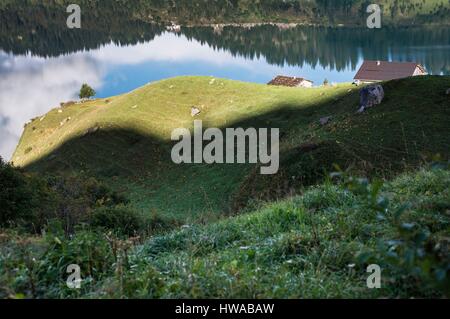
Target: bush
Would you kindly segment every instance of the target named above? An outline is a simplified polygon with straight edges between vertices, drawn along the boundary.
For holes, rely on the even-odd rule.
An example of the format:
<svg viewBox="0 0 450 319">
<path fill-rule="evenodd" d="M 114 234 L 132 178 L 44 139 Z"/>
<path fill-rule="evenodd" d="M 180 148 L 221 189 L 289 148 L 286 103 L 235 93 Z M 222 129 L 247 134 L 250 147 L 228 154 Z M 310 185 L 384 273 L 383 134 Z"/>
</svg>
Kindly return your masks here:
<svg viewBox="0 0 450 319">
<path fill-rule="evenodd" d="M 54 217 L 63 223 L 63 227 L 66 233 L 73 233 L 75 226 L 85 221 L 88 215 L 91 211 L 101 207 L 106 207 L 108 208 L 128 203 L 127 199 L 113 191 L 108 187 L 94 178 L 87 178 L 83 176 L 53 176 L 47 178 L 48 185 L 56 195 L 56 208 L 57 212 Z"/>
<path fill-rule="evenodd" d="M 138 213 L 131 209 L 125 206 L 119 206 L 117 207 L 102 207 L 94 210 L 90 215 L 88 220 L 88 224 L 93 227 L 97 227 L 112 231 L 118 234 L 122 235 L 133 236 L 145 227 L 145 221 Z"/>
<path fill-rule="evenodd" d="M 103 234 L 93 231 L 80 230 L 67 237 L 58 223 L 51 223 L 44 237 L 40 239 L 27 238 L 22 235 L 9 234 L 6 243 L 0 246 L 0 287 L 0 298 L 68 298 L 76 298 L 92 289 L 101 279 L 114 274 L 114 265 L 116 258 L 109 242 Z M 68 276 L 67 267 L 72 264 L 80 265 L 82 281 L 81 289 L 69 289 L 66 284 Z"/>
<path fill-rule="evenodd" d="M 35 176 L 25 174 L 20 170 L 5 162 L 0 157 L 0 227 L 22 226 L 31 231 L 39 231 L 43 226 L 49 214 L 53 211 L 54 195 L 43 180 Z"/>
<path fill-rule="evenodd" d="M 442 206 L 437 204 L 431 209 L 427 205 L 424 210 L 417 204 L 418 190 L 415 195 L 416 202 L 404 202 L 390 203 L 390 199 L 382 193 L 384 184 L 381 180 L 370 183 L 365 179 L 357 179 L 336 173 L 335 176 L 344 176 L 344 183 L 348 190 L 365 201 L 366 213 L 374 215 L 385 228 L 390 229 L 389 238 L 379 238 L 375 247 L 366 247 L 357 254 L 357 260 L 364 268 L 370 264 L 379 264 L 383 269 L 385 285 L 391 286 L 393 290 L 402 287 L 403 292 L 406 296 L 417 295 L 429 297 L 448 297 L 450 293 L 450 261 L 448 233 L 448 222 L 443 217 L 439 218 L 440 214 L 444 215 L 448 204 Z M 437 180 L 427 183 L 428 175 L 420 173 L 420 182 L 413 183 L 410 179 L 407 188 L 414 189 L 418 184 L 429 184 L 423 191 L 426 198 L 432 197 L 434 193 L 438 194 L 442 192 L 442 188 Z M 435 176 L 444 175 L 446 170 L 436 170 Z M 399 193 L 404 191 L 399 183 L 396 189 Z M 448 179 L 441 185 L 448 189 Z M 424 202 L 424 198 L 419 198 L 419 202 Z M 439 202 L 438 198 L 434 198 L 434 202 Z M 438 217 L 436 221 L 432 219 Z"/>
<path fill-rule="evenodd" d="M 82 176 L 43 176 L 26 173 L 10 164 L 6 163 L 0 157 L 0 227 L 6 228 L 19 227 L 28 232 L 40 233 L 52 219 L 60 221 L 66 233 L 72 233 L 76 225 L 84 221 L 89 212 L 100 207 L 110 208 L 128 203 L 127 199 L 113 191 L 104 184 L 93 178 L 86 178 Z"/>
</svg>

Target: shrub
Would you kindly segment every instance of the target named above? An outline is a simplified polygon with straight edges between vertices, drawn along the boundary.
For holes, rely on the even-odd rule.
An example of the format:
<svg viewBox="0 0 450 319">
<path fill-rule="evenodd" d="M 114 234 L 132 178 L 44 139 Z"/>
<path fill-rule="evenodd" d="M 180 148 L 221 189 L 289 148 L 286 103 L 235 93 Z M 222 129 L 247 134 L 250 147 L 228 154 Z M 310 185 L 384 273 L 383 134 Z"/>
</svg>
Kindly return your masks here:
<svg viewBox="0 0 450 319">
<path fill-rule="evenodd" d="M 0 245 L 0 286 L 0 298 L 56 298 L 77 297 L 93 288 L 101 280 L 105 277 L 110 276 L 114 273 L 114 263 L 116 258 L 106 237 L 102 234 L 95 231 L 79 230 L 70 236 L 66 236 L 59 223 L 50 223 L 44 238 L 25 237 L 19 234 L 9 233 L 6 244 Z M 73 263 L 80 266 L 82 280 L 81 289 L 69 289 L 65 283 L 68 278 L 67 267 Z"/>
<path fill-rule="evenodd" d="M 450 295 L 450 268 L 449 241 L 446 235 L 448 231 L 448 223 L 439 218 L 440 222 L 432 221 L 433 217 L 437 216 L 445 212 L 446 207 L 438 205 L 432 215 L 428 206 L 426 210 L 421 211 L 420 206 L 411 202 L 399 202 L 394 204 L 381 192 L 385 185 L 381 180 L 370 183 L 365 179 L 357 179 L 336 173 L 335 176 L 344 176 L 344 183 L 347 189 L 365 201 L 366 213 L 375 215 L 380 222 L 384 223 L 384 227 L 390 229 L 389 238 L 378 239 L 376 247 L 366 247 L 357 254 L 357 260 L 361 265 L 378 264 L 384 269 L 386 284 L 394 289 L 401 286 L 405 295 L 420 295 L 430 297 L 434 296 L 441 297 Z M 435 180 L 433 184 L 426 188 L 426 197 L 433 196 L 433 188 L 437 188 L 436 193 L 441 193 L 441 188 Z M 426 184 L 427 176 L 421 173 L 421 183 Z M 436 170 L 436 175 L 445 174 L 445 170 Z M 444 181 L 441 186 L 448 187 L 448 183 Z M 410 180 L 411 190 L 415 186 Z M 402 188 L 397 188 L 397 192 L 402 192 Z M 443 295 L 436 295 L 437 291 Z M 430 225 L 434 228 L 431 232 Z M 416 191 L 415 197 L 419 196 Z"/>
<path fill-rule="evenodd" d="M 93 227 L 97 227 L 112 231 L 118 234 L 130 236 L 134 235 L 140 231 L 145 226 L 145 222 L 139 214 L 133 210 L 125 206 L 119 206 L 115 207 L 101 207 L 94 210 L 90 215 L 87 223 Z"/>
<path fill-rule="evenodd" d="M 128 203 L 127 199 L 113 191 L 103 183 L 93 178 L 87 178 L 83 176 L 55 176 L 47 177 L 48 184 L 56 195 L 56 207 L 57 213 L 54 217 L 63 223 L 63 227 L 67 233 L 73 233 L 75 226 L 85 221 L 90 211 L 100 207 L 111 207 Z"/>
<path fill-rule="evenodd" d="M 93 178 L 86 178 L 82 176 L 42 176 L 34 174 L 29 174 L 4 162 L 0 157 L 0 227 L 20 227 L 25 231 L 37 233 L 41 232 L 50 220 L 59 220 L 66 233 L 72 233 L 75 227 L 86 219 L 87 214 L 92 210 L 101 207 L 110 208 L 128 203 L 127 199 L 113 191 L 104 184 Z"/>
<path fill-rule="evenodd" d="M 22 226 L 31 231 L 39 231 L 45 223 L 48 216 L 53 210 L 54 197 L 51 191 L 47 186 L 45 181 L 36 176 L 23 174 L 25 173 L 5 162 L 0 157 L 0 227 Z"/>
</svg>

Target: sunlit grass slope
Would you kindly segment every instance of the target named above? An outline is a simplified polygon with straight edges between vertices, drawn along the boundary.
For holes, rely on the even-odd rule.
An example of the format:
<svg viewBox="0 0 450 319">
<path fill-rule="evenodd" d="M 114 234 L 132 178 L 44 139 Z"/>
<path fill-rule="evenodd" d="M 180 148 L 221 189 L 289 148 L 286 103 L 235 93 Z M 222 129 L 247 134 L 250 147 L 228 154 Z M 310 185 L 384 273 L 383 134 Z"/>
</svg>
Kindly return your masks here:
<svg viewBox="0 0 450 319">
<path fill-rule="evenodd" d="M 127 195 L 135 207 L 146 213 L 162 213 L 186 221 L 233 210 L 245 206 L 249 199 L 280 197 L 303 186 L 317 183 L 326 171 L 332 170 L 335 163 L 345 168 L 351 165 L 365 174 L 389 175 L 419 164 L 424 156 L 429 158 L 437 154 L 448 157 L 450 111 L 448 97 L 444 92 L 450 85 L 449 77 L 423 77 L 385 83 L 386 98 L 383 104 L 362 115 L 356 115 L 359 101 L 358 89 L 349 84 L 311 89 L 284 88 L 205 77 L 179 77 L 149 84 L 125 95 L 57 108 L 28 124 L 13 158 L 14 164 L 41 172 L 92 175 L 108 181 L 113 187 Z M 278 127 L 281 131 L 282 166 L 279 174 L 264 178 L 256 174 L 256 167 L 247 165 L 176 165 L 171 162 L 170 155 L 171 146 L 170 137 L 173 128 L 193 126 L 191 107 L 197 107 L 202 111 L 198 117 L 209 127 Z M 321 126 L 318 120 L 325 115 L 334 117 L 329 125 Z M 313 149 L 304 146 L 313 145 Z"/>
</svg>

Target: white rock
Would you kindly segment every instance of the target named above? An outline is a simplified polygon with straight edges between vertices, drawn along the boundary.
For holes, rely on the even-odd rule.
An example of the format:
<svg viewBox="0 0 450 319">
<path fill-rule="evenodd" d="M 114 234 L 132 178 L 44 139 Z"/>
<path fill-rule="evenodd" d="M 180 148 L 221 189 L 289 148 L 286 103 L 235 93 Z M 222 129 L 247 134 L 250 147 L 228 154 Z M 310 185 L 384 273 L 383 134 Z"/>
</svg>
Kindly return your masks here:
<svg viewBox="0 0 450 319">
<path fill-rule="evenodd" d="M 201 112 L 201 110 L 199 108 L 195 107 L 194 106 L 191 110 L 191 116 L 194 117 L 200 114 Z"/>
<path fill-rule="evenodd" d="M 327 116 L 329 117 L 324 117 L 320 119 L 320 124 L 322 125 L 326 125 L 332 120 L 332 116 Z"/>
</svg>

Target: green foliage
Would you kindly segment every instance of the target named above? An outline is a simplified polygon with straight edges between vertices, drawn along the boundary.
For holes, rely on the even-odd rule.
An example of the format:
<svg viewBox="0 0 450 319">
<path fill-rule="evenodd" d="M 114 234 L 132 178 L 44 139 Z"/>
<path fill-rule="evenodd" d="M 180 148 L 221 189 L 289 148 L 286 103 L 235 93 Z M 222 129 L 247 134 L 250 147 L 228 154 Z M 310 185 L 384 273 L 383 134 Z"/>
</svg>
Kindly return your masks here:
<svg viewBox="0 0 450 319">
<path fill-rule="evenodd" d="M 403 175 L 391 182 L 371 181 L 352 177 L 347 173 L 333 174 L 338 181 L 310 188 L 301 195 L 288 200 L 268 205 L 252 213 L 205 225 L 184 225 L 181 229 L 153 236 L 144 241 L 138 238 L 120 239 L 99 230 L 78 229 L 68 237 L 60 226 L 51 223 L 44 239 L 35 238 L 23 239 L 11 233 L 0 234 L 0 291 L 1 296 L 23 297 L 178 298 L 317 298 L 448 297 L 448 269 L 449 265 L 447 240 L 450 224 L 448 212 L 449 205 L 450 171 L 442 168 L 425 170 Z M 82 266 L 82 289 L 75 291 L 65 288 L 66 266 L 73 263 Z M 366 267 L 370 262 L 382 266 L 382 289 L 368 289 Z"/>
<path fill-rule="evenodd" d="M 85 84 L 83 84 L 80 90 L 79 94 L 79 98 L 82 99 L 88 99 L 96 95 L 96 94 L 95 90 L 90 87 L 89 85 Z"/>
<path fill-rule="evenodd" d="M 49 186 L 54 193 L 56 198 L 55 203 L 56 206 L 54 218 L 62 221 L 63 227 L 67 233 L 73 232 L 74 228 L 81 223 L 85 222 L 92 210 L 103 207 L 108 208 L 113 208 L 118 205 L 127 204 L 128 200 L 123 196 L 113 191 L 103 183 L 91 177 L 73 175 L 68 176 L 51 176 L 47 177 L 47 182 Z"/>
<path fill-rule="evenodd" d="M 112 209 L 116 206 L 128 203 L 127 199 L 113 191 L 104 184 L 93 178 L 86 178 L 82 176 L 49 176 L 45 177 L 35 174 L 27 174 L 0 159 L 0 208 L 0 227 L 21 227 L 26 231 L 38 233 L 42 231 L 50 221 L 55 219 L 60 221 L 66 233 L 73 232 L 74 227 L 85 221 L 91 210 L 103 207 Z"/>
<path fill-rule="evenodd" d="M 443 216 L 436 221 L 431 221 L 431 216 L 418 218 L 417 210 L 424 209 L 412 200 L 402 203 L 390 204 L 389 199 L 381 192 L 383 183 L 379 182 L 370 184 L 364 179 L 354 179 L 350 178 L 346 180 L 347 187 L 359 196 L 363 196 L 367 201 L 367 206 L 376 214 L 378 219 L 387 222 L 392 231 L 388 238 L 383 238 L 377 241 L 377 245 L 368 250 L 364 250 L 358 254 L 358 260 L 360 264 L 376 263 L 383 266 L 386 285 L 400 285 L 404 287 L 406 295 L 422 292 L 426 295 L 431 296 L 438 291 L 443 295 L 436 295 L 440 297 L 450 296 L 450 260 L 449 241 L 446 235 L 450 230 L 450 220 L 448 220 L 448 209 L 450 205 L 450 194 L 448 189 L 436 189 L 438 184 L 429 184 L 427 188 L 421 189 L 431 198 L 433 192 L 442 192 L 440 197 L 431 207 L 426 205 L 429 214 L 446 212 L 447 216 Z M 423 179 L 418 182 L 423 185 Z M 429 202 L 430 198 L 423 198 Z"/>
<path fill-rule="evenodd" d="M 144 226 L 144 218 L 133 210 L 130 209 L 124 206 L 120 206 L 111 208 L 107 207 L 102 207 L 94 210 L 89 216 L 88 223 L 93 227 L 98 227 L 113 231 L 118 233 L 122 235 L 126 235 L 131 236 L 136 235 Z"/>
<path fill-rule="evenodd" d="M 31 231 L 39 231 L 43 226 L 46 213 L 53 208 L 54 195 L 43 180 L 35 176 L 26 174 L 9 164 L 4 162 L 0 157 L 0 227 L 22 226 Z"/>
<path fill-rule="evenodd" d="M 11 234 L 6 235 L 7 243 L 0 248 L 0 266 L 4 271 L 0 276 L 0 286 L 4 288 L 0 290 L 0 298 L 19 298 L 23 297 L 32 298 L 46 297 L 51 298 L 59 298 L 76 297 L 89 291 L 100 280 L 106 276 L 114 274 L 115 257 L 108 241 L 104 235 L 98 232 L 81 230 L 70 236 L 66 236 L 59 223 L 52 223 L 49 228 L 43 240 L 38 241 L 31 239 L 22 239 L 22 236 Z M 66 284 L 68 276 L 67 267 L 72 264 L 80 265 L 83 276 L 83 290 L 69 289 Z"/>
</svg>

